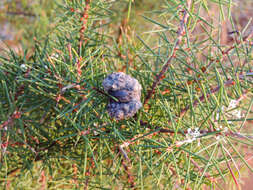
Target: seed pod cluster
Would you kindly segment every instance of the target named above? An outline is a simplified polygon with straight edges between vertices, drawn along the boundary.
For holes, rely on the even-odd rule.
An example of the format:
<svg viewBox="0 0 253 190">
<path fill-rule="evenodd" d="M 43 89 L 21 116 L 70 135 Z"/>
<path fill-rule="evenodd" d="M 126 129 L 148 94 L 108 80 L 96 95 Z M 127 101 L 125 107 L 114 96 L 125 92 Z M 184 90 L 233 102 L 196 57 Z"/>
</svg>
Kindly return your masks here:
<svg viewBox="0 0 253 190">
<path fill-rule="evenodd" d="M 112 99 L 111 98 L 107 107 L 107 110 L 110 116 L 111 117 L 117 119 L 115 120 L 120 120 L 128 118 L 134 116 L 137 111 L 142 107 L 142 104 L 140 100 L 141 96 L 141 90 L 142 88 L 138 81 L 130 76 L 122 72 L 114 72 L 106 77 L 103 82 L 103 86 L 105 91 L 110 95 L 114 97 L 119 101 L 117 101 Z"/>
</svg>

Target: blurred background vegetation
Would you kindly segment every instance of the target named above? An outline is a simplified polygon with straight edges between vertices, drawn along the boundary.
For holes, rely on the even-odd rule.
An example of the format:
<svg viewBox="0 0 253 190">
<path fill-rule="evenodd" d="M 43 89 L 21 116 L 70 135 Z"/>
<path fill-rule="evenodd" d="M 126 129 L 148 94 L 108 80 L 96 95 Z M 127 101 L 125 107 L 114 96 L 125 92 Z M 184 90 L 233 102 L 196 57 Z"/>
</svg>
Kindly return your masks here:
<svg viewBox="0 0 253 190">
<path fill-rule="evenodd" d="M 17 52 L 22 50 L 21 46 L 26 47 L 27 49 L 31 48 L 34 42 L 34 37 L 39 38 L 45 37 L 53 31 L 55 27 L 56 23 L 54 19 L 56 14 L 60 14 L 59 4 L 64 1 L 60 0 L 56 0 L 52 1 L 48 0 L 1 0 L 0 5 L 0 47 L 2 50 L 7 46 L 16 50 Z M 126 25 L 131 26 L 131 30 L 136 33 L 141 34 L 146 31 L 148 31 L 151 27 L 150 23 L 146 22 L 144 17 L 140 16 L 145 13 L 152 17 L 152 12 L 160 7 L 163 1 L 161 0 L 154 1 L 152 0 L 140 0 L 136 1 L 120 0 L 115 3 L 113 10 L 117 12 L 115 15 L 114 19 L 111 23 L 112 33 L 115 35 L 119 35 L 119 31 L 115 28 L 119 28 L 121 24 L 124 28 Z M 133 17 L 135 19 L 129 19 Z"/>
<path fill-rule="evenodd" d="M 32 45 L 34 36 L 38 36 L 41 37 L 51 32 L 54 27 L 53 20 L 55 12 L 57 8 L 57 4 L 59 0 L 52 1 L 44 0 L 1 0 L 0 5 L 0 48 L 3 49 L 7 46 L 13 48 L 17 51 L 21 51 L 21 46 L 25 46 L 28 50 Z"/>
</svg>

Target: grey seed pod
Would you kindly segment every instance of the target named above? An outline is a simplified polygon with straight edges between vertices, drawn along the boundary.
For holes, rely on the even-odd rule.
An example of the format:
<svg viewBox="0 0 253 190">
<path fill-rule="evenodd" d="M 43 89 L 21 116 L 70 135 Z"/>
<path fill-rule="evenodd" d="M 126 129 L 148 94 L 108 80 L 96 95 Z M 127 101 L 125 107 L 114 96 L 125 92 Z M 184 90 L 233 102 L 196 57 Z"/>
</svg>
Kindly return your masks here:
<svg viewBox="0 0 253 190">
<path fill-rule="evenodd" d="M 112 96 L 113 96 L 119 100 L 121 102 L 129 102 L 135 100 L 140 100 L 141 95 L 140 91 L 133 91 L 121 90 L 113 91 L 109 90 L 108 93 Z"/>
<path fill-rule="evenodd" d="M 103 84 L 102 84 L 106 92 L 110 91 L 108 90 L 115 91 L 119 90 L 136 91 L 141 91 L 141 86 L 137 80 L 126 74 L 122 72 L 117 72 L 119 73 L 113 73 L 109 75 L 104 79 Z"/>
<path fill-rule="evenodd" d="M 119 73 L 113 73 L 109 75 L 104 79 L 103 84 L 102 84 L 106 92 L 117 99 L 119 102 L 113 101 L 115 100 L 110 100 L 110 102 L 107 107 L 108 112 L 110 116 L 118 120 L 120 120 L 126 118 L 131 117 L 142 107 L 142 103 L 140 102 L 141 94 L 141 86 L 137 80 L 126 74 L 122 72 L 117 72 Z"/>
<path fill-rule="evenodd" d="M 118 102 L 112 101 L 108 104 L 107 109 L 110 116 L 111 117 L 117 119 L 115 120 L 120 120 L 134 116 L 137 111 L 142 107 L 142 103 L 139 101 L 134 101 L 136 100 L 130 102 L 124 103 L 126 102 Z"/>
</svg>

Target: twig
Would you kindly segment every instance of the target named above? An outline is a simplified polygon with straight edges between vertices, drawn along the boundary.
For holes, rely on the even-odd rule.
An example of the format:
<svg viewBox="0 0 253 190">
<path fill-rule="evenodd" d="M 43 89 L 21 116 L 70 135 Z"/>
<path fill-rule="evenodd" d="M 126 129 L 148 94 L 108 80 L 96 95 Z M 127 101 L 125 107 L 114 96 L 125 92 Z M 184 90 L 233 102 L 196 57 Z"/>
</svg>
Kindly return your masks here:
<svg viewBox="0 0 253 190">
<path fill-rule="evenodd" d="M 166 63 L 163 67 L 159 74 L 160 75 L 157 75 L 155 80 L 152 85 L 151 89 L 149 90 L 147 95 L 144 101 L 144 105 L 148 103 L 148 102 L 152 96 L 153 92 L 154 93 L 157 86 L 160 82 L 162 79 L 162 77 L 166 71 L 167 71 L 170 64 L 173 59 L 176 55 L 176 52 L 178 48 L 179 50 L 179 46 L 181 42 L 186 30 L 185 26 L 187 22 L 189 15 L 187 12 L 186 8 L 185 10 L 181 11 L 183 12 L 183 17 L 180 23 L 177 33 L 177 39 L 171 55 Z M 189 1 L 187 7 L 190 7 L 191 3 L 191 1 Z"/>
<path fill-rule="evenodd" d="M 239 187 L 239 184 L 236 178 L 232 169 L 231 168 L 229 163 L 227 162 L 226 161 L 227 167 L 228 167 L 231 174 L 234 182 L 235 182 L 237 189 L 241 189 Z"/>
<path fill-rule="evenodd" d="M 127 161 L 130 162 L 130 160 L 127 154 L 123 148 L 125 147 L 123 146 L 130 146 L 128 145 L 130 144 L 127 143 L 123 144 L 119 146 L 119 150 Z"/>
<path fill-rule="evenodd" d="M 225 135 L 230 136 L 236 137 L 242 139 L 246 140 L 249 139 L 253 139 L 253 136 L 247 135 L 248 136 L 244 135 L 240 134 L 241 133 L 230 132 L 226 132 Z"/>
<path fill-rule="evenodd" d="M 41 186 L 40 190 L 45 190 L 47 186 L 46 178 L 45 173 L 45 172 L 43 169 L 40 174 L 40 177 L 39 182 L 41 185 Z"/>
<path fill-rule="evenodd" d="M 222 51 L 221 52 L 223 56 L 222 57 L 222 58 L 218 61 L 221 62 L 226 58 L 224 57 L 228 56 L 229 52 L 233 50 L 233 49 L 237 47 L 237 45 L 241 44 L 241 42 L 244 42 L 253 35 L 253 32 L 250 33 L 250 34 L 242 38 L 242 41 L 236 42 L 236 45 L 234 45 L 230 47 L 229 46 L 226 50 Z M 206 68 L 208 68 L 217 60 L 212 60 L 207 66 Z"/>
<path fill-rule="evenodd" d="M 211 89 L 211 91 L 205 95 L 206 94 L 201 95 L 198 99 L 199 100 L 195 100 L 193 103 L 193 107 L 196 107 L 194 106 L 198 105 L 199 101 L 202 102 L 206 99 L 204 98 L 209 98 L 210 96 L 210 95 L 215 93 L 219 90 L 221 86 L 216 86 L 215 88 Z M 186 107 L 180 111 L 179 117 L 183 117 L 188 110 L 189 110 L 190 106 L 188 106 Z M 228 87 L 233 85 L 236 83 L 232 80 L 229 80 L 224 83 L 224 87 Z"/>
<path fill-rule="evenodd" d="M 83 12 L 82 11 L 80 21 L 82 24 L 82 26 L 79 32 L 80 33 L 79 44 L 79 55 L 81 52 L 80 53 L 81 49 L 81 48 L 83 44 L 84 38 L 84 33 L 86 29 L 86 25 L 88 18 L 88 12 L 90 8 L 90 1 L 92 0 L 85 0 L 85 3 L 86 5 Z"/>
<path fill-rule="evenodd" d="M 0 130 L 3 128 L 7 127 L 9 125 L 13 124 L 14 120 L 15 119 L 19 119 L 21 117 L 22 113 L 23 112 L 20 112 L 16 110 L 17 111 L 14 111 L 12 115 L 8 118 L 8 120 L 4 122 L 4 123 L 0 125 Z"/>
<path fill-rule="evenodd" d="M 67 47 L 69 55 L 69 58 L 72 63 L 73 55 L 72 57 L 72 52 L 71 48 L 72 50 L 71 43 L 68 43 Z"/>
<path fill-rule="evenodd" d="M 209 98 L 211 94 L 213 94 L 217 92 L 221 87 L 222 86 L 217 85 L 219 86 L 215 86 L 217 87 L 211 89 L 209 93 L 208 92 L 205 97 L 205 94 L 202 94 L 198 99 L 193 102 L 193 107 L 197 106 L 200 100 L 200 102 L 202 102 L 206 99 L 204 98 Z M 179 116 L 179 117 L 183 117 L 188 110 L 189 110 L 190 106 L 188 106 L 186 107 L 180 111 Z M 235 85 L 235 81 L 231 80 L 229 80 L 224 83 L 224 87 L 228 87 L 234 85 Z M 238 77 L 240 81 L 244 79 L 247 75 L 248 77 L 248 73 L 244 74 L 238 76 L 240 77 Z"/>
<path fill-rule="evenodd" d="M 133 175 L 130 171 L 129 167 L 127 165 L 124 161 L 124 159 L 122 159 L 122 164 L 124 168 L 125 172 L 126 171 L 128 179 L 128 183 L 130 184 L 130 188 L 134 188 L 136 184 L 135 184 L 134 180 L 134 176 Z"/>
</svg>

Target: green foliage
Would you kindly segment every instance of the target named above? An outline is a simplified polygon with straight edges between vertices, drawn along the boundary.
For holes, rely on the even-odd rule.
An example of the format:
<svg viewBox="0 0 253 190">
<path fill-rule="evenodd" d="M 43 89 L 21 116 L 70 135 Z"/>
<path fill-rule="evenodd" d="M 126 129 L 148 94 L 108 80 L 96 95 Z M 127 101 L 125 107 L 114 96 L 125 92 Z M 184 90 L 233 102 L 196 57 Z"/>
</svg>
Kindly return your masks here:
<svg viewBox="0 0 253 190">
<path fill-rule="evenodd" d="M 221 22 L 225 21 L 221 14 L 229 15 L 233 4 L 229 1 L 193 1 L 188 7 L 187 2 L 178 0 L 155 3 L 151 7 L 143 1 L 116 1 L 98 0 L 94 1 L 72 0 L 57 3 L 56 18 L 42 16 L 37 29 L 42 32 L 34 43 L 34 52 L 28 56 L 26 50 L 22 56 L 11 51 L 8 57 L 0 57 L 0 136 L 1 152 L 0 175 L 2 187 L 31 189 L 45 186 L 49 189 L 77 189 L 87 187 L 101 189 L 121 189 L 134 187 L 138 189 L 167 189 L 186 188 L 199 189 L 208 186 L 214 188 L 219 185 L 218 180 L 226 180 L 226 176 L 233 175 L 233 180 L 237 184 L 237 165 L 241 162 L 250 167 L 246 160 L 247 154 L 240 148 L 242 144 L 252 145 L 252 136 L 247 131 L 246 122 L 252 119 L 252 38 L 243 36 L 239 31 L 236 40 L 223 43 Z M 136 116 L 127 120 L 117 121 L 111 119 L 106 111 L 107 97 L 102 94 L 102 81 L 109 74 L 116 71 L 123 71 L 137 79 L 142 86 L 142 101 L 143 103 L 153 83 L 170 58 L 169 66 L 156 88 L 152 97 Z M 47 27 L 53 18 L 54 30 L 47 32 Z M 36 5 L 33 9 L 43 13 L 43 7 Z M 149 9 L 149 11 L 139 16 L 138 10 Z M 138 19 L 142 22 L 146 30 L 143 34 Z M 186 32 L 179 36 L 180 26 L 184 27 Z M 188 21 L 183 22 L 183 14 L 189 15 Z M 214 19 L 210 18 L 214 9 L 216 10 Z M 230 103 L 236 100 L 236 107 Z M 196 132 L 196 137 L 189 129 Z M 233 19 L 229 17 L 228 20 L 233 23 Z"/>
</svg>

